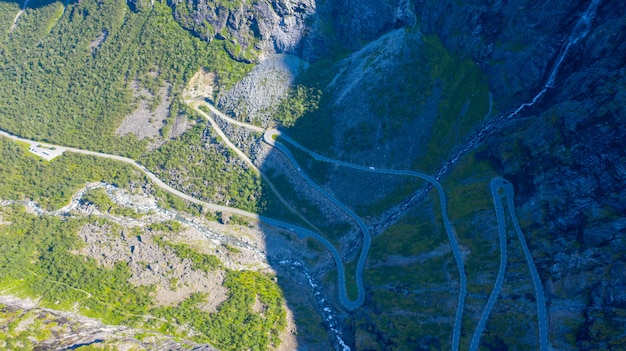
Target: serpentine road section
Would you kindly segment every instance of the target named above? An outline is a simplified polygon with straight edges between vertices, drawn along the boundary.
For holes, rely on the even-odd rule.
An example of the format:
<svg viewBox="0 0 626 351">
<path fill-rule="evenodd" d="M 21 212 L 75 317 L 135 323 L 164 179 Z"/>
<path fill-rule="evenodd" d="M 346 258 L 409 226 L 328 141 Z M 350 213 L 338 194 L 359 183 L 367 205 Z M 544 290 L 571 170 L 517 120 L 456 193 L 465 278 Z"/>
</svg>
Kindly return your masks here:
<svg viewBox="0 0 626 351">
<path fill-rule="evenodd" d="M 317 191 L 354 220 L 357 224 L 362 232 L 364 237 L 362 250 L 357 265 L 356 274 L 356 278 L 358 294 L 357 299 L 353 301 L 348 297 L 345 276 L 345 270 L 338 251 L 324 238 L 316 233 L 315 236 L 322 244 L 330 250 L 335 260 L 337 268 L 338 276 L 339 298 L 342 305 L 349 310 L 354 310 L 360 307 L 364 302 L 365 293 L 362 278 L 365 263 L 371 242 L 371 236 L 368 228 L 362 219 L 346 206 L 323 189 L 303 172 L 288 148 L 279 143 L 275 143 L 271 137 L 263 139 L 271 146 L 278 149 L 286 155 L 299 174 Z M 222 138 L 226 140 L 228 145 L 232 148 L 236 148 L 227 138 L 210 115 L 199 109 L 199 104 L 208 108 L 219 117 L 230 123 L 258 132 L 266 132 L 262 128 L 237 121 L 225 115 L 210 104 L 203 101 L 197 101 L 187 100 L 186 102 L 198 112 L 208 119 L 211 124 Z M 237 149 L 242 156 L 247 160 L 247 156 Z M 307 231 L 307 236 L 312 236 L 313 232 Z M 248 159 L 248 163 L 253 163 Z M 302 232 L 303 228 L 298 228 Z"/>
<path fill-rule="evenodd" d="M 544 291 L 543 286 L 529 249 L 519 223 L 515 212 L 514 195 L 514 190 L 512 184 L 508 182 L 504 182 L 502 183 L 507 199 L 507 207 L 519 240 L 523 249 L 532 280 L 535 294 L 538 319 L 540 351 L 547 351 L 550 349 L 548 337 L 547 314 Z"/>
<path fill-rule="evenodd" d="M 221 117 L 226 119 L 230 122 L 253 130 L 259 132 L 264 132 L 262 128 L 245 124 L 232 119 L 228 118 L 208 103 L 198 100 L 185 100 L 185 102 L 204 118 L 208 120 L 212 128 L 221 139 L 224 144 L 233 151 L 266 182 L 270 189 L 277 197 L 283 205 L 307 224 L 319 232 L 323 232 L 321 230 L 307 219 L 299 212 L 290 205 L 282 196 L 276 188 L 273 183 L 253 162 L 246 154 L 234 145 L 211 116 L 200 109 L 198 105 L 202 103 L 210 108 L 212 112 L 216 113 Z"/>
<path fill-rule="evenodd" d="M 477 326 L 472 338 L 469 350 L 474 351 L 478 350 L 479 343 L 487 321 L 500 292 L 503 284 L 507 259 L 507 241 L 503 207 L 499 193 L 499 190 L 503 188 L 508 182 L 502 178 L 497 177 L 492 179 L 490 182 L 490 189 L 494 204 L 498 226 L 498 230 L 500 246 L 500 259 L 499 268 L 494 286 Z"/>
<path fill-rule="evenodd" d="M 531 255 L 522 232 L 515 212 L 514 201 L 514 192 L 512 184 L 503 178 L 497 177 L 491 180 L 490 184 L 491 192 L 497 217 L 501 256 L 499 269 L 495 284 L 476 329 L 471 341 L 469 350 L 474 351 L 478 350 L 480 339 L 485 327 L 486 322 L 491 312 L 503 285 L 507 257 L 506 232 L 503 207 L 500 196 L 499 191 L 503 190 L 506 197 L 508 210 L 524 252 L 534 286 L 538 316 L 539 350 L 544 351 L 548 351 L 547 318 L 544 291 Z"/>
<path fill-rule="evenodd" d="M 205 101 L 205 106 L 222 118 L 231 123 L 259 132 L 264 131 L 263 137 L 265 142 L 281 151 L 297 169 L 298 173 L 318 191 L 355 220 L 363 233 L 363 247 L 357 263 L 356 278 L 358 297 L 354 302 L 347 297 L 345 271 L 340 254 L 335 247 L 324 237 L 310 230 L 290 223 L 234 208 L 205 202 L 183 193 L 166 184 L 141 164 L 132 159 L 120 156 L 39 142 L 18 137 L 0 130 L 0 136 L 31 145 L 30 151 L 50 160 L 66 151 L 116 160 L 132 165 L 140 170 L 158 186 L 174 195 L 212 210 L 226 212 L 253 219 L 274 227 L 292 232 L 302 238 L 311 237 L 323 244 L 332 254 L 337 270 L 337 281 L 339 288 L 339 300 L 348 310 L 353 310 L 361 306 L 364 301 L 363 272 L 365 263 L 371 243 L 371 234 L 363 220 L 343 204 L 326 192 L 303 172 L 288 148 L 276 139 L 284 140 L 317 160 L 361 171 L 382 174 L 417 177 L 430 183 L 438 191 L 443 222 L 458 269 L 460 282 L 459 287 L 459 296 L 452 339 L 452 350 L 459 350 L 461 324 L 467 288 L 467 280 L 457 240 L 448 216 L 446 196 L 441 184 L 433 177 L 417 171 L 399 170 L 369 167 L 332 159 L 318 154 L 306 148 L 276 129 L 264 129 L 234 120 L 224 115 Z M 547 325 L 547 315 L 543 287 L 529 250 L 526 243 L 514 210 L 514 194 L 512 184 L 501 178 L 496 178 L 490 183 L 498 220 L 501 254 L 500 269 L 494 287 L 472 340 L 472 344 L 477 346 L 485 324 L 496 300 L 502 285 L 506 260 L 506 240 L 503 221 L 503 210 L 497 189 L 504 189 L 510 214 L 526 257 L 536 293 L 541 351 L 548 350 Z M 247 156 L 233 145 L 210 116 L 197 108 L 198 103 L 191 104 L 194 109 L 203 115 L 226 144 L 258 172 L 263 175 Z M 274 191 L 280 196 L 270 183 Z"/>
<path fill-rule="evenodd" d="M 355 277 L 358 293 L 357 300 L 349 300 L 345 283 L 345 271 L 340 257 L 336 249 L 325 239 L 319 235 L 315 235 L 331 252 L 336 262 L 338 276 L 339 298 L 343 306 L 350 310 L 355 310 L 363 304 L 365 295 L 363 281 L 363 273 L 365 264 L 371 244 L 371 235 L 369 229 L 362 219 L 346 206 L 324 190 L 305 173 L 301 169 L 296 160 L 288 148 L 280 142 L 276 142 L 276 138 L 280 137 L 297 148 L 312 156 L 316 160 L 362 171 L 375 173 L 418 177 L 432 184 L 438 191 L 444 225 L 460 275 L 459 295 L 452 340 L 452 350 L 458 350 L 459 346 L 462 317 L 467 289 L 467 280 L 457 240 L 447 214 L 447 203 L 444 190 L 438 181 L 433 177 L 420 172 L 386 169 L 376 169 L 372 167 L 357 165 L 325 157 L 311 151 L 287 136 L 274 129 L 263 130 L 262 128 L 237 121 L 227 116 L 205 101 L 199 100 L 187 100 L 186 102 L 210 121 L 211 125 L 217 130 L 219 135 L 227 141 L 226 137 L 212 118 L 198 107 L 202 105 L 207 107 L 211 112 L 228 122 L 258 132 L 264 131 L 263 138 L 265 142 L 281 151 L 296 168 L 301 177 L 307 181 L 312 187 L 351 217 L 356 222 L 363 234 L 363 246 L 357 262 Z M 316 233 L 309 232 L 306 236 L 311 236 Z"/>
<path fill-rule="evenodd" d="M 71 152 L 115 160 L 129 164 L 139 169 L 153 182 L 164 190 L 187 201 L 201 205 L 213 211 L 219 211 L 238 215 L 259 221 L 273 227 L 295 233 L 298 237 L 303 238 L 311 237 L 317 240 L 325 246 L 332 254 L 338 272 L 337 277 L 338 285 L 344 288 L 339 297 L 342 304 L 348 308 L 352 306 L 346 297 L 345 288 L 345 272 L 340 255 L 336 249 L 326 238 L 319 234 L 305 228 L 283 221 L 263 216 L 235 208 L 209 203 L 195 198 L 179 191 L 166 184 L 144 166 L 132 159 L 120 156 L 51 144 L 22 138 L 0 130 L 0 135 L 12 140 L 37 146 L 31 146 L 31 148 L 40 147 L 45 150 L 54 150 L 55 155 L 57 156 L 65 152 Z M 44 155 L 38 153 L 39 156 L 50 159 Z"/>
<path fill-rule="evenodd" d="M 459 287 L 459 295 L 452 341 L 452 350 L 458 350 L 459 346 L 462 317 L 467 289 L 467 280 L 461 255 L 456 237 L 448 216 L 446 196 L 441 184 L 432 176 L 416 171 L 377 168 L 353 164 L 346 162 L 329 158 L 318 154 L 304 147 L 286 135 L 275 129 L 268 129 L 264 134 L 264 141 L 276 147 L 287 155 L 291 162 L 297 164 L 295 159 L 287 147 L 276 141 L 278 137 L 311 156 L 316 160 L 366 172 L 394 175 L 416 177 L 426 181 L 436 188 L 438 192 L 443 222 L 458 269 L 460 282 Z M 354 215 L 357 222 L 363 231 L 364 237 L 364 244 L 357 265 L 356 278 L 359 291 L 359 300 L 350 303 L 353 305 L 362 301 L 363 282 L 362 277 L 365 261 L 367 257 L 371 241 L 371 235 L 361 219 Z M 316 188 L 321 189 L 304 173 L 298 168 L 299 173 Z M 345 205 L 341 205 L 340 208 L 345 208 Z"/>
</svg>

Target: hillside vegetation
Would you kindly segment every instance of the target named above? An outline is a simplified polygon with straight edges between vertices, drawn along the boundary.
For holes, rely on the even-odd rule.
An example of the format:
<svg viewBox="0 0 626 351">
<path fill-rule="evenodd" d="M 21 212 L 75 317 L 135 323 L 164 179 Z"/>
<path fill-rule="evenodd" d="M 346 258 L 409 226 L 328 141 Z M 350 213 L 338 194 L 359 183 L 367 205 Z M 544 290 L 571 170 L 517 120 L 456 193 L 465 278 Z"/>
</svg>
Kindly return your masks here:
<svg viewBox="0 0 626 351">
<path fill-rule="evenodd" d="M 114 132 L 125 116 L 134 110 L 138 99 L 130 88 L 130 82 L 137 81 L 155 96 L 165 81 L 172 84 L 172 95 L 177 96 L 184 85 L 201 66 L 215 72 L 220 86 L 229 86 L 250 68 L 245 65 L 232 61 L 219 45 L 206 43 L 188 33 L 175 22 L 169 7 L 156 1 L 153 7 L 134 12 L 129 9 L 124 0 L 102 2 L 82 1 L 64 7 L 60 1 L 40 7 L 30 8 L 19 18 L 19 23 L 12 32 L 0 37 L 0 97 L 0 128 L 24 137 L 136 157 L 145 152 L 146 141 L 138 141 L 134 136 L 116 137 Z M 0 12 L 6 19 L 16 12 L 14 4 L 1 2 Z M 12 23 L 11 19 L 2 23 Z"/>
<path fill-rule="evenodd" d="M 227 271 L 224 285 L 229 291 L 227 299 L 216 312 L 206 313 L 200 308 L 206 297 L 203 293 L 193 294 L 178 305 L 169 307 L 155 305 L 152 297 L 157 285 L 138 286 L 130 283 L 131 273 L 126 263 L 118 262 L 111 268 L 101 266 L 92 258 L 79 255 L 75 252 L 84 245 L 76 233 L 80 227 L 97 219 L 91 218 L 65 220 L 48 216 L 38 217 L 21 212 L 19 207 L 3 209 L 4 219 L 12 224 L 0 226 L 0 235 L 4 238 L 0 243 L 0 288 L 11 290 L 13 294 L 42 299 L 38 303 L 58 309 L 78 308 L 85 315 L 101 319 L 104 323 L 130 325 L 163 332 L 171 335 L 188 337 L 198 342 L 209 342 L 224 350 L 263 349 L 280 343 L 278 335 L 285 326 L 285 316 L 282 293 L 269 276 L 253 271 Z M 175 251 L 180 258 L 199 257 L 188 247 L 184 248 L 179 244 Z M 257 297 L 264 307 L 263 313 L 254 312 L 253 305 Z M 213 262 L 208 268 L 212 270 L 216 268 L 217 262 Z M 196 269 L 207 269 L 201 263 Z M 136 234 L 147 235 L 139 230 Z"/>
<path fill-rule="evenodd" d="M 223 268 L 219 259 L 213 255 L 199 252 L 197 247 L 168 241 L 160 249 L 171 253 L 169 265 L 186 260 L 190 261 L 192 271 L 208 273 L 219 269 L 225 276 L 223 284 L 228 291 L 227 298 L 216 311 L 208 313 L 203 309 L 207 294 L 195 293 L 178 304 L 168 307 L 156 302 L 155 293 L 164 287 L 153 284 L 136 285 L 129 280 L 138 274 L 137 269 L 150 270 L 147 264 L 133 265 L 121 259 L 109 267 L 81 251 L 86 245 L 78 234 L 85 226 L 92 228 L 109 228 L 109 237 L 100 245 L 113 245 L 117 238 L 136 237 L 163 243 L 159 235 L 182 230 L 180 223 L 175 221 L 156 223 L 147 227 L 122 227 L 96 215 L 88 216 L 84 212 L 72 211 L 70 215 L 34 214 L 25 212 L 24 205 L 5 203 L 0 209 L 0 289 L 17 296 L 38 299 L 41 305 L 59 310 L 74 310 L 108 324 L 120 324 L 142 328 L 217 346 L 224 350 L 265 349 L 280 344 L 279 335 L 286 325 L 283 294 L 271 275 L 251 270 L 236 271 Z M 68 153 L 50 162 L 42 161 L 29 154 L 24 146 L 0 139 L 1 152 L 5 157 L 0 165 L 0 175 L 7 181 L 0 183 L 0 199 L 31 199 L 50 209 L 56 209 L 68 203 L 72 195 L 87 182 L 104 181 L 117 184 L 120 188 L 145 187 L 146 180 L 130 167 L 116 162 Z M 103 191 L 93 190 L 84 194 L 83 203 L 98 208 L 127 222 L 142 217 L 130 208 L 117 206 Z M 169 288 L 176 289 L 176 280 L 172 277 Z M 28 345 L 24 344 L 7 344 L 0 338 L 0 345 Z M 130 247 L 129 252 L 121 257 L 128 257 L 134 250 Z M 262 311 L 255 310 L 255 304 L 262 306 Z M 112 246 L 105 250 L 110 253 Z"/>
</svg>

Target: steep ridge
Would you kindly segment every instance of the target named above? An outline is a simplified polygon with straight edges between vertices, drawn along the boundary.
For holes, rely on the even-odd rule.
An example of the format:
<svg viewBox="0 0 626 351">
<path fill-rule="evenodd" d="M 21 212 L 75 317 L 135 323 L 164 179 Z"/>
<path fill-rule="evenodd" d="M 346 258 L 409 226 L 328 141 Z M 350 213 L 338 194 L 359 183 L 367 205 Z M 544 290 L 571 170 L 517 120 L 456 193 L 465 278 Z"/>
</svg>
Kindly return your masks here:
<svg viewBox="0 0 626 351">
<path fill-rule="evenodd" d="M 338 272 L 339 302 L 353 313 L 342 316 L 347 330 L 356 332 L 346 340 L 358 348 L 369 344 L 363 331 L 375 335 L 375 323 L 359 325 L 360 317 L 381 307 L 371 306 L 367 297 L 384 289 L 379 285 L 363 283 L 363 270 L 367 271 L 367 254 L 374 231 L 407 215 L 417 198 L 424 198 L 431 187 L 402 189 L 403 204 L 375 219 L 362 215 L 366 196 L 362 190 L 374 188 L 368 183 L 357 184 L 361 176 L 392 175 L 426 178 L 438 192 L 451 252 L 461 278 L 454 323 L 440 317 L 452 330 L 452 350 L 470 344 L 471 348 L 538 344 L 541 351 L 550 347 L 592 349 L 617 347 L 625 342 L 621 317 L 625 311 L 624 258 L 626 175 L 624 144 L 626 137 L 625 113 L 626 57 L 625 10 L 611 1 L 594 0 L 570 3 L 550 1 L 541 4 L 520 0 L 488 4 L 477 1 L 386 1 L 317 3 L 301 1 L 223 2 L 215 6 L 206 2 L 170 3 L 180 24 L 204 39 L 222 41 L 225 49 L 237 60 L 253 61 L 273 52 L 292 52 L 312 61 L 327 59 L 335 69 L 323 88 L 337 99 L 324 101 L 331 115 L 328 147 L 322 151 L 303 141 L 307 148 L 298 148 L 314 160 L 332 164 L 328 184 L 319 184 L 318 190 L 357 222 L 365 240 L 356 264 L 357 300 L 347 298 L 343 258 L 327 239 L 311 231 L 248 212 L 238 214 L 319 240 L 331 253 Z M 495 170 L 513 184 L 500 183 L 521 247 L 530 275 L 506 282 L 521 287 L 530 276 L 537 306 L 538 336 L 518 340 L 490 330 L 489 322 L 508 315 L 495 303 L 499 293 L 504 297 L 502 256 L 491 295 L 481 294 L 476 278 L 464 272 L 464 261 L 481 254 L 475 250 L 472 234 L 486 227 L 477 213 L 473 219 L 448 218 L 447 210 L 454 210 L 440 184 L 467 158 L 489 161 Z M 442 66 L 424 64 L 423 55 L 437 39 L 456 60 L 448 66 L 464 67 L 456 78 L 430 74 Z M 402 338 L 380 332 L 374 345 L 391 349 L 408 345 L 446 349 L 436 337 L 403 338 L 407 344 L 396 344 Z M 475 118 L 470 126 L 434 127 L 443 114 L 440 106 L 461 95 L 457 109 L 447 114 L 460 121 Z M 412 161 L 434 154 L 425 146 L 430 141 L 446 140 L 447 144 L 435 143 L 442 155 L 426 162 L 428 175 L 399 169 L 422 169 Z M 423 64 L 428 87 L 402 68 L 415 71 L 419 66 Z M 472 340 L 460 332 L 464 323 L 477 323 Z M 326 137 L 327 129 L 305 128 L 311 139 Z M 479 224 L 455 234 L 450 223 Z M 384 286 L 409 296 L 411 289 L 406 285 Z M 298 134 L 298 125 L 280 138 L 297 147 L 285 136 Z M 501 203 L 495 199 L 497 219 L 503 216 Z M 292 155 L 289 160 L 306 168 L 300 157 Z M 420 329 L 410 324 L 397 328 L 412 331 Z M 415 312 L 401 309 L 396 305 L 390 307 L 408 315 Z M 299 172 L 311 185 L 315 182 L 297 167 Z M 467 75 L 477 78 L 469 84 L 464 79 Z M 139 167 L 132 159 L 119 159 Z M 462 95 L 474 89 L 477 96 Z M 464 304 L 466 290 L 472 297 Z M 433 138 L 442 129 L 447 134 Z M 392 91 L 407 92 L 395 97 Z M 400 181 L 388 188 L 400 188 Z M 415 320 L 425 315 L 414 313 Z M 213 207 L 227 212 L 227 207 Z"/>
</svg>

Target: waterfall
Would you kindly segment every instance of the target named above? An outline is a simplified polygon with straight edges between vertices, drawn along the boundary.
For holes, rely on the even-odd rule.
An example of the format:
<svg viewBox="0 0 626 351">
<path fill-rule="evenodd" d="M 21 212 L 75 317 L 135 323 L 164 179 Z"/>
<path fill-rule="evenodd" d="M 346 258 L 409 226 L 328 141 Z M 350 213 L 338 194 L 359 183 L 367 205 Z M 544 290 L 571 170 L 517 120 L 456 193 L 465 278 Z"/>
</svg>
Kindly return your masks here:
<svg viewBox="0 0 626 351">
<path fill-rule="evenodd" d="M 531 101 L 522 104 L 516 108 L 513 112 L 488 121 L 465 145 L 452 159 L 442 165 L 435 178 L 438 180 L 447 172 L 450 166 L 455 163 L 468 151 L 472 149 L 482 140 L 485 135 L 504 121 L 511 119 L 518 115 L 522 110 L 532 106 L 546 93 L 547 89 L 552 87 L 560 68 L 572 45 L 577 44 L 579 40 L 583 38 L 588 34 L 600 0 L 592 0 L 586 11 L 582 14 L 564 45 L 560 51 L 550 71 L 548 78 L 540 91 L 535 95 Z"/>
</svg>

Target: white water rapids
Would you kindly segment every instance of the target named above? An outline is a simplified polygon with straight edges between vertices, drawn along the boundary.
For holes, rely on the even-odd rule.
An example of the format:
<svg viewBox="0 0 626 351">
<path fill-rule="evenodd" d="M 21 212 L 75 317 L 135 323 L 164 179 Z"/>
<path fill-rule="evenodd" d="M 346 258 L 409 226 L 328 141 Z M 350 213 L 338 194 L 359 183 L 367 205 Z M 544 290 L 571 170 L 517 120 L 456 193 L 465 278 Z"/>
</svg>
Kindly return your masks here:
<svg viewBox="0 0 626 351">
<path fill-rule="evenodd" d="M 590 32 L 592 21 L 595 15 L 600 0 L 592 0 L 588 8 L 581 16 L 555 60 L 548 77 L 542 88 L 533 98 L 530 102 L 523 103 L 510 113 L 494 119 L 486 123 L 484 127 L 470 139 L 462 149 L 450 160 L 441 167 L 435 178 L 438 180 L 447 172 L 450 166 L 455 163 L 468 151 L 474 148 L 487 134 L 504 121 L 514 118 L 523 110 L 534 105 L 546 92 L 548 88 L 552 88 L 559 70 L 571 47 L 576 44 Z"/>
</svg>

